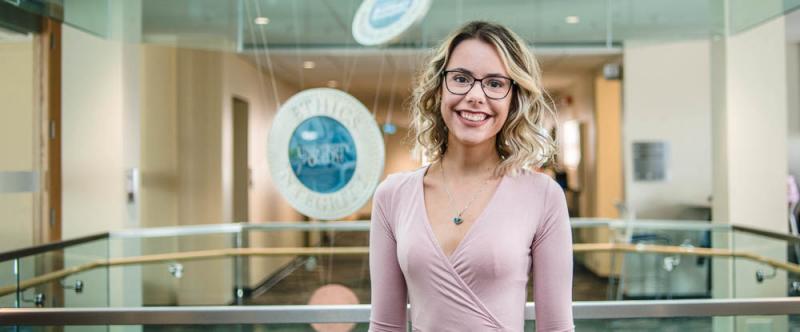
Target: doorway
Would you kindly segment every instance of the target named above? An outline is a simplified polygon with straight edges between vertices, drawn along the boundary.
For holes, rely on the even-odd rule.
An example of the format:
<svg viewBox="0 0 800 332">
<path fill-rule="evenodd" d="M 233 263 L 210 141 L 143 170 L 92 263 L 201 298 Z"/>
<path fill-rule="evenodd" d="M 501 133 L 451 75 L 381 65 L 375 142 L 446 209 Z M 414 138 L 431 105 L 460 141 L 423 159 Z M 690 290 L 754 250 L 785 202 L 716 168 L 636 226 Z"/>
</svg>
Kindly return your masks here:
<svg viewBox="0 0 800 332">
<path fill-rule="evenodd" d="M 234 96 L 233 101 L 233 193 L 233 222 L 245 222 L 249 221 L 249 189 L 251 185 L 251 170 L 249 166 L 248 150 L 249 124 L 249 106 L 246 101 Z"/>
</svg>

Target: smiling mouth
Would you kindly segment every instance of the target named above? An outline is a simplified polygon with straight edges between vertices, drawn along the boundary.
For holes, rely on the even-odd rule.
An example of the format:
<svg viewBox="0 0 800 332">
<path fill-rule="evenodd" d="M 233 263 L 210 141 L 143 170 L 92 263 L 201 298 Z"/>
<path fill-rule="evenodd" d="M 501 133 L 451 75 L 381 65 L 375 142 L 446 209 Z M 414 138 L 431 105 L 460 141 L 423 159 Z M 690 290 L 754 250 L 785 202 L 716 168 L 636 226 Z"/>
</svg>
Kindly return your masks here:
<svg viewBox="0 0 800 332">
<path fill-rule="evenodd" d="M 476 112 L 460 111 L 456 111 L 457 115 L 463 119 L 473 122 L 480 122 L 488 118 L 490 118 L 490 116 L 484 113 Z"/>
</svg>

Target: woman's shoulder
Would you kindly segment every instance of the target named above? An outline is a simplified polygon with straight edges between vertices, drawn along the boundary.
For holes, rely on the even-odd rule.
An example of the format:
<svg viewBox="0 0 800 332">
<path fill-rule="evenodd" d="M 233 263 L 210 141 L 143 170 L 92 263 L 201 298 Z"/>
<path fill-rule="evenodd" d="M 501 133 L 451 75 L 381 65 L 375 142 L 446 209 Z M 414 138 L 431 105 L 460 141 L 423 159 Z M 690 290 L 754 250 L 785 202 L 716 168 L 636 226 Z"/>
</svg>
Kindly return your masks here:
<svg viewBox="0 0 800 332">
<path fill-rule="evenodd" d="M 532 190 L 543 193 L 547 193 L 557 187 L 561 188 L 554 179 L 547 174 L 533 170 L 527 169 L 522 169 L 515 175 L 509 175 L 513 180 L 521 189 Z"/>
<path fill-rule="evenodd" d="M 375 199 L 387 199 L 391 200 L 394 193 L 414 188 L 413 184 L 419 175 L 420 177 L 424 171 L 426 166 L 423 166 L 416 169 L 397 172 L 389 174 L 384 180 L 380 182 L 376 190 L 375 195 Z"/>
</svg>

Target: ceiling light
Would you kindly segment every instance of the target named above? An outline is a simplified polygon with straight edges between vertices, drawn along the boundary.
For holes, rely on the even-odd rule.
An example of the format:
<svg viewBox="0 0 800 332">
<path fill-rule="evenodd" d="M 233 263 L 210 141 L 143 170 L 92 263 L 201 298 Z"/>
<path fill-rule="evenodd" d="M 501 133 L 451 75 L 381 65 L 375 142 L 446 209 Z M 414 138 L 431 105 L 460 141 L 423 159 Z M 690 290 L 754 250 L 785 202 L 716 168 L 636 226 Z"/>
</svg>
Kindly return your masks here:
<svg viewBox="0 0 800 332">
<path fill-rule="evenodd" d="M 580 20 L 579 16 L 568 16 L 565 18 L 565 22 L 569 24 L 577 24 L 581 21 Z"/>
<path fill-rule="evenodd" d="M 311 69 L 315 68 L 315 62 L 311 61 L 304 61 L 303 66 L 303 68 L 307 69 Z"/>
<path fill-rule="evenodd" d="M 269 23 L 271 21 L 266 17 L 258 17 L 254 19 L 254 23 L 258 25 L 265 25 Z"/>
</svg>

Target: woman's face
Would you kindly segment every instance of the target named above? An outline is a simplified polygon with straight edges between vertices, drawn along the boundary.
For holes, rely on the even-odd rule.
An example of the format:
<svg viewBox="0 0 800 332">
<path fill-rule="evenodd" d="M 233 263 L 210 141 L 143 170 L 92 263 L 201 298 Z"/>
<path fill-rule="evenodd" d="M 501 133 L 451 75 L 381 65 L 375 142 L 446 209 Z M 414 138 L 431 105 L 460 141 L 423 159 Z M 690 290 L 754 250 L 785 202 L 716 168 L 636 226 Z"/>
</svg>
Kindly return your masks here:
<svg viewBox="0 0 800 332">
<path fill-rule="evenodd" d="M 470 90 L 464 95 L 452 94 L 443 81 L 441 89 L 442 99 L 440 108 L 441 114 L 448 129 L 450 145 L 454 139 L 459 143 L 469 146 L 473 146 L 488 142 L 494 146 L 496 136 L 504 124 L 508 115 L 513 92 L 511 90 L 503 99 L 491 99 L 487 97 L 481 87 L 481 82 L 475 81 Z M 461 42 L 453 51 L 445 67 L 446 71 L 458 70 L 468 74 L 477 79 L 488 77 L 509 77 L 507 72 L 497 51 L 492 45 L 476 39 L 469 39 Z M 498 84 L 494 81 L 484 80 L 484 84 Z M 464 77 L 453 77 L 459 80 L 464 81 Z M 448 80 L 447 75 L 442 80 Z"/>
</svg>

